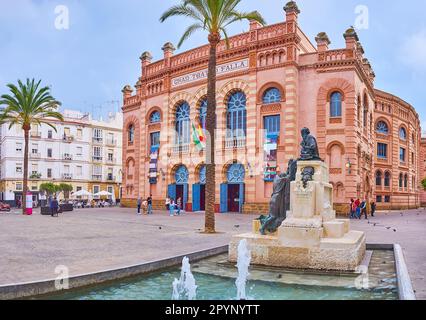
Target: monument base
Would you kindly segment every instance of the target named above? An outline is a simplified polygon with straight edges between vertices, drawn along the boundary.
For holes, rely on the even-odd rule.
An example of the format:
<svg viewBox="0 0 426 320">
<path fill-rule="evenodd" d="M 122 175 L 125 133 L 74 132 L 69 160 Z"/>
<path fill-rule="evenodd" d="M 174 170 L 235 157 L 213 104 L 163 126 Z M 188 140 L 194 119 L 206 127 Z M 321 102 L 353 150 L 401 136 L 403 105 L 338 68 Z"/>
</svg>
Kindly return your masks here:
<svg viewBox="0 0 426 320">
<path fill-rule="evenodd" d="M 229 261 L 236 262 L 238 257 L 238 245 L 241 240 L 246 239 L 251 253 L 251 264 L 269 266 L 299 269 L 333 270 L 336 271 L 355 271 L 362 261 L 364 257 L 366 249 L 366 240 L 364 232 L 354 231 L 349 231 L 340 238 L 321 238 L 322 228 L 292 228 L 281 227 L 278 234 L 264 236 L 254 233 L 250 233 L 234 236 L 231 241 L 229 247 Z M 288 243 L 283 245 L 283 241 Z"/>
</svg>

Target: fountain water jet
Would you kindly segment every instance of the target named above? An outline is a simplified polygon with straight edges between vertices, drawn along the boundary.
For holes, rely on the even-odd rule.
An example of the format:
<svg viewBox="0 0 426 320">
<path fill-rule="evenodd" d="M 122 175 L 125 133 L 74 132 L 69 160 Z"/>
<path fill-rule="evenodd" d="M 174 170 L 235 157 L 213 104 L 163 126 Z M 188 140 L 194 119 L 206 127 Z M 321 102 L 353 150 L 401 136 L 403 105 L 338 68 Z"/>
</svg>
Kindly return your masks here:
<svg viewBox="0 0 426 320">
<path fill-rule="evenodd" d="M 180 279 L 175 279 L 173 283 L 173 289 L 172 300 L 185 300 L 183 299 L 192 300 L 196 300 L 196 292 L 197 288 L 196 284 L 195 279 L 191 271 L 190 263 L 189 262 L 189 258 L 184 257 L 182 261 L 182 266 Z"/>
<path fill-rule="evenodd" d="M 248 249 L 248 244 L 246 238 L 240 241 L 238 248 L 238 258 L 237 263 L 238 273 L 238 277 L 235 282 L 237 287 L 237 300 L 247 300 L 246 291 L 246 285 L 247 279 L 249 275 L 249 267 L 251 259 L 250 251 Z"/>
</svg>

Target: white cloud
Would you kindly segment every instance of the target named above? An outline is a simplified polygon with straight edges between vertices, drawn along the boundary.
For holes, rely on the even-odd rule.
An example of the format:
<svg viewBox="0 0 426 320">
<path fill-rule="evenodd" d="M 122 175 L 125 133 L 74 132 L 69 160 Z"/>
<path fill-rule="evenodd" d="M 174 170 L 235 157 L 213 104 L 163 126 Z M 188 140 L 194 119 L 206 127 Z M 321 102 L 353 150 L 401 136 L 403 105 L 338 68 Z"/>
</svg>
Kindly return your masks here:
<svg viewBox="0 0 426 320">
<path fill-rule="evenodd" d="M 426 71 L 426 28 L 407 37 L 404 42 L 401 48 L 399 57 L 402 62 L 418 71 L 420 69 Z"/>
</svg>

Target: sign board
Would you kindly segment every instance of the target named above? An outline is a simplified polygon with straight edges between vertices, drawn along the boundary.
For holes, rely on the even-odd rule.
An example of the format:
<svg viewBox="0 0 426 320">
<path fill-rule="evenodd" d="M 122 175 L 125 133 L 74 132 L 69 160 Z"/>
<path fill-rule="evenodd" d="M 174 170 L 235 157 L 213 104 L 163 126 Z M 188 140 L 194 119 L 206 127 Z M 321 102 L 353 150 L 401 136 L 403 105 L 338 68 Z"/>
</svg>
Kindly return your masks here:
<svg viewBox="0 0 426 320">
<path fill-rule="evenodd" d="M 207 79 L 208 75 L 208 69 L 204 69 L 199 71 L 198 71 L 185 75 L 174 78 L 171 81 L 171 87 L 174 88 L 188 84 L 194 82 L 201 80 Z M 249 58 L 231 62 L 217 66 L 217 76 L 223 75 L 235 72 L 249 69 Z"/>
</svg>

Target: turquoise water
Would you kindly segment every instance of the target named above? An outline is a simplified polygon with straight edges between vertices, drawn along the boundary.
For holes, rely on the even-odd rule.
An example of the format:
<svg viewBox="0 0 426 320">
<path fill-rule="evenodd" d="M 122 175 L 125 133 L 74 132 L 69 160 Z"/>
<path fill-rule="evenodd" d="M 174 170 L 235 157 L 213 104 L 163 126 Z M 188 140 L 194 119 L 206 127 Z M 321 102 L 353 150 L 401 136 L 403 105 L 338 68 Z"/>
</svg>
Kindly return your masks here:
<svg viewBox="0 0 426 320">
<path fill-rule="evenodd" d="M 300 272 L 288 272 L 284 270 L 266 270 L 256 267 L 250 269 L 250 279 L 247 284 L 247 294 L 250 300 L 394 300 L 398 298 L 394 256 L 392 251 L 374 250 L 368 270 L 369 280 L 369 289 L 356 289 L 355 280 L 358 275 L 348 275 L 316 274 Z M 179 279 L 181 268 L 177 267 L 133 278 L 80 289 L 72 290 L 41 297 L 37 297 L 34 299 L 57 300 L 171 300 L 173 290 L 172 285 L 174 278 Z M 228 259 L 226 254 L 206 259 L 190 264 L 197 284 L 197 300 L 236 300 L 237 292 L 235 282 L 237 271 L 234 265 L 224 263 Z"/>
<path fill-rule="evenodd" d="M 125 281 L 119 282 L 113 285 L 92 287 L 88 289 L 68 292 L 45 298 L 55 300 L 170 300 L 172 296 L 172 283 L 175 278 L 179 278 L 181 272 L 177 269 L 175 270 L 163 272 L 141 277 L 131 281 Z M 377 290 L 359 290 L 348 288 L 344 288 L 312 286 L 288 285 L 284 284 L 259 281 L 248 281 L 247 291 L 250 299 L 259 300 L 380 300 L 397 299 L 397 294 L 395 289 L 389 288 Z M 194 276 L 197 282 L 197 300 L 231 300 L 235 299 L 237 292 L 235 284 L 235 279 L 202 274 L 194 272 Z"/>
</svg>

